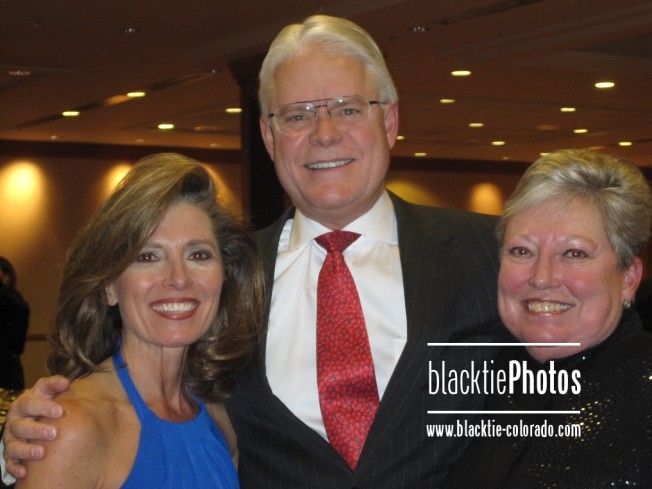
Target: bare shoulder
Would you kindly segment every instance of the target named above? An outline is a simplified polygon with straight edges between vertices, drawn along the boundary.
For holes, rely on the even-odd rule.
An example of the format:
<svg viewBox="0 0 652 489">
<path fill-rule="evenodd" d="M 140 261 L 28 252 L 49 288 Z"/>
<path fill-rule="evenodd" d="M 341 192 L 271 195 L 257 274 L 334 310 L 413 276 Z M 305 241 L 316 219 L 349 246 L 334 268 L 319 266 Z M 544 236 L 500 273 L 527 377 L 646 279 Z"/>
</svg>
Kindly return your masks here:
<svg viewBox="0 0 652 489">
<path fill-rule="evenodd" d="M 70 388 L 55 399 L 63 406 L 64 415 L 51 423 L 57 428 L 57 439 L 44 443 L 46 454 L 42 460 L 29 462 L 27 468 L 27 477 L 17 489 L 37 487 L 94 488 L 104 488 L 119 487 L 129 473 L 137 449 L 139 426 L 130 404 L 122 399 L 119 391 L 114 391 L 109 373 L 94 374 L 72 383 Z M 135 441 L 132 430 L 129 435 L 129 428 L 134 428 L 135 421 Z M 125 445 L 119 450 L 114 450 L 118 445 Z M 120 480 L 122 473 L 127 474 Z"/>
</svg>

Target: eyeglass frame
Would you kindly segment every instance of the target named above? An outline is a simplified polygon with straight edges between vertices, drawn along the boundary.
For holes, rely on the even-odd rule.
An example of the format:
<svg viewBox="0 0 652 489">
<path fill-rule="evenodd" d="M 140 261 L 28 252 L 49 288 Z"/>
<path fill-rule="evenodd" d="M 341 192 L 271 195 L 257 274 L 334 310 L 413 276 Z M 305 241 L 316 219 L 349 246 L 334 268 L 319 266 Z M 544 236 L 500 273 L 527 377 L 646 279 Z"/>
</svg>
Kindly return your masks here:
<svg viewBox="0 0 652 489">
<path fill-rule="evenodd" d="M 329 118 L 333 120 L 331 112 L 327 105 L 331 100 L 342 99 L 359 98 L 365 101 L 368 106 L 365 120 L 368 120 L 368 115 L 371 110 L 372 106 L 377 105 L 381 106 L 387 103 L 387 102 L 379 100 L 369 100 L 365 97 L 361 95 L 349 95 L 347 96 L 334 96 L 320 99 L 305 101 L 298 101 L 280 105 L 274 112 L 268 113 L 268 118 L 273 118 L 276 120 L 275 124 L 279 132 L 283 134 L 294 134 L 302 132 L 302 130 L 292 132 L 284 131 L 279 123 L 278 112 L 283 109 L 298 104 L 309 104 L 313 106 L 311 112 L 315 115 L 310 120 L 314 123 L 318 118 L 317 108 L 325 107 Z M 317 105 L 318 102 L 327 102 L 322 104 Z"/>
</svg>

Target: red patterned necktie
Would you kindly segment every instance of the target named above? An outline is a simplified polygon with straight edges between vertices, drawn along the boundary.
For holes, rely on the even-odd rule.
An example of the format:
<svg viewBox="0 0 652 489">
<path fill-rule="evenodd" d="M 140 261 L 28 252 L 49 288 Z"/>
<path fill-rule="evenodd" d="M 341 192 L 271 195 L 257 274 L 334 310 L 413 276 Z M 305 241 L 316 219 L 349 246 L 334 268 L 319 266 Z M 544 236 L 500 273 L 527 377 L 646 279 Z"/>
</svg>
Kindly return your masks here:
<svg viewBox="0 0 652 489">
<path fill-rule="evenodd" d="M 327 250 L 327 255 L 319 275 L 318 284 L 317 319 L 317 363 L 319 398 L 323 420 L 330 444 L 336 449 L 353 470 L 356 466 L 379 403 L 379 399 L 369 341 L 357 289 L 342 254 L 344 250 L 361 235 L 346 231 L 333 231 L 317 237 L 316 242 Z"/>
</svg>

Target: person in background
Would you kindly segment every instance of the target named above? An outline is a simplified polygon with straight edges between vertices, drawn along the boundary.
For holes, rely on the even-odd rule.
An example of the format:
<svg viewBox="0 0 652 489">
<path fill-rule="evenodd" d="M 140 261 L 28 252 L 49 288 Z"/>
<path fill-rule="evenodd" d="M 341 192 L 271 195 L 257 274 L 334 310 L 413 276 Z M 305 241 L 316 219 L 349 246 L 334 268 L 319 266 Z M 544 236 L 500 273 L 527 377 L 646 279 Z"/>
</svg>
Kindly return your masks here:
<svg viewBox="0 0 652 489">
<path fill-rule="evenodd" d="M 16 482 L 16 488 L 64 487 L 69 488 L 239 488 L 234 460 L 234 438 L 223 403 L 233 388 L 232 373 L 247 362 L 256 339 L 264 294 L 261 263 L 252 237 L 241 224 L 217 203 L 215 184 L 201 164 L 177 154 L 158 154 L 140 160 L 72 242 L 65 264 L 52 337 L 53 349 L 48 358 L 48 371 L 72 379 L 71 387 L 56 398 L 65 415 L 51 422 L 62 435 L 44 444 L 48 455 L 41 460 L 27 462 L 27 477 Z"/>
<path fill-rule="evenodd" d="M 399 122 L 398 96 L 380 49 L 366 31 L 347 19 L 318 15 L 284 28 L 271 44 L 260 72 L 260 130 L 280 181 L 293 204 L 275 224 L 256 233 L 266 267 L 270 295 L 266 307 L 268 331 L 248 366 L 236 376 L 237 388 L 226 404 L 238 435 L 240 454 L 239 475 L 243 489 L 437 488 L 468 442 L 459 437 L 427 437 L 427 424 L 454 423 L 460 418 L 448 411 L 481 409 L 485 395 L 429 393 L 430 368 L 468 369 L 494 357 L 497 347 L 432 346 L 428 343 L 501 342 L 507 334 L 498 317 L 496 303 L 497 249 L 493 235 L 496 218 L 457 210 L 411 205 L 384 188 Z M 10 470 L 19 477 L 26 473 L 18 461 L 44 455 L 39 446 L 19 439 L 39 439 L 59 433 L 42 422 L 35 424 L 29 416 L 57 416 L 60 408 L 45 399 L 66 386 L 52 380 L 40 382 L 32 393 L 17 400 L 9 415 L 5 436 Z M 335 310 L 328 287 L 336 268 L 347 285 L 347 311 Z M 357 238 L 343 250 L 342 240 Z M 347 317 L 346 325 L 334 322 Z"/>
<path fill-rule="evenodd" d="M 511 394 L 489 396 L 487 411 L 536 411 L 532 414 L 490 414 L 493 423 L 503 426 L 549 426 L 554 434 L 531 435 L 475 438 L 447 479 L 444 488 L 513 488 L 556 487 L 565 488 L 652 487 L 652 335 L 644 331 L 632 303 L 642 275 L 641 254 L 650 235 L 652 200 L 650 189 L 640 170 L 625 160 L 586 150 L 563 150 L 545 155 L 528 168 L 507 204 L 496 232 L 500 246 L 500 269 L 498 281 L 498 308 L 505 324 L 517 339 L 531 345 L 506 349 L 495 361 L 494 370 L 508 369 L 514 361 L 533 372 L 537 379 L 554 368 L 557 374 L 549 379 L 542 392 L 518 388 Z M 578 373 L 580 392 L 570 391 L 574 371 Z M 582 430 L 578 433 L 557 431 L 575 426 Z M 557 346 L 535 346 L 531 343 L 562 343 Z M 563 388 L 564 373 L 568 384 Z"/>
<path fill-rule="evenodd" d="M 14 267 L 8 259 L 0 256 L 0 388 L 19 391 L 25 389 L 24 374 L 20 358 L 24 350 L 29 321 L 30 308 L 28 304 L 16 287 L 17 279 Z"/>
</svg>

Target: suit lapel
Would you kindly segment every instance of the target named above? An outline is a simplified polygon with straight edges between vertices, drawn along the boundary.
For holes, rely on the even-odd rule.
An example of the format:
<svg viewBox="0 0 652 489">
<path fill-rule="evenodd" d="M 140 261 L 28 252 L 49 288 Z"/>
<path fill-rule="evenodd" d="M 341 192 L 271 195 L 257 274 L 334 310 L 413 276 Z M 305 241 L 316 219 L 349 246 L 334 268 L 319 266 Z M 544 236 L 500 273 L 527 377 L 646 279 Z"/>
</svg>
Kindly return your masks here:
<svg viewBox="0 0 652 489">
<path fill-rule="evenodd" d="M 414 207 L 390 193 L 394 204 L 397 219 L 407 321 L 408 339 L 384 395 L 366 444 L 358 470 L 364 470 L 365 463 L 372 463 L 377 456 L 373 453 L 387 446 L 386 440 L 392 437 L 392 427 L 402 426 L 401 419 L 411 413 L 407 407 L 414 397 L 424 395 L 424 381 L 427 377 L 428 359 L 434 351 L 427 343 L 447 341 L 452 331 L 450 324 L 445 317 L 450 294 L 457 289 L 457 276 L 452 268 L 456 260 L 445 244 L 451 234 L 444 228 L 437 229 L 436 222 L 424 223 L 423 216 L 417 217 L 413 216 Z"/>
<path fill-rule="evenodd" d="M 450 323 L 445 317 L 449 295 L 458 288 L 453 268 L 455 260 L 445 243 L 451 236 L 447 229 L 437 225 L 436 221 L 424 222 L 423 216 L 415 216 L 416 207 L 391 194 L 397 218 L 408 330 L 408 341 L 387 387 L 356 471 L 360 474 L 378 458 L 377 451 L 387 447 L 387 439 L 392 437 L 392 427 L 401 426 L 402 417 L 409 415 L 408 404 L 413 397 L 423 395 L 423 379 L 427 378 L 428 358 L 433 353 L 427 342 L 446 341 L 451 333 Z M 258 392 L 261 396 L 260 402 L 269 405 L 268 414 L 285 426 L 290 436 L 300 437 L 323 455 L 344 462 L 330 445 L 320 436 L 295 417 L 291 412 L 272 392 L 265 373 L 265 357 L 266 339 L 264 337 L 252 362 L 253 375 L 247 376 L 246 382 L 256 383 L 249 392 Z M 293 214 L 293 208 L 285 213 L 275 224 L 256 233 L 260 249 L 265 262 L 269 295 L 266 310 L 266 322 L 269 318 L 270 301 L 278 243 L 284 224 Z"/>
</svg>

